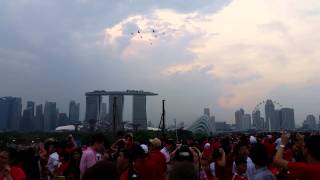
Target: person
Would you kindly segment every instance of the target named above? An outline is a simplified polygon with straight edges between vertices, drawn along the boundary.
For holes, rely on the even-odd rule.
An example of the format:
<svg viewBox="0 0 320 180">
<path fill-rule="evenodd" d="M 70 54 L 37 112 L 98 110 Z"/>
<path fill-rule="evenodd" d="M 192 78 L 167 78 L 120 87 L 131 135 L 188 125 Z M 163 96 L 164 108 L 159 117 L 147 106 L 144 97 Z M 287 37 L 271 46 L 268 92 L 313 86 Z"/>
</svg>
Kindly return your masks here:
<svg viewBox="0 0 320 180">
<path fill-rule="evenodd" d="M 126 149 L 121 149 L 119 153 L 116 164 L 117 164 L 117 168 L 120 174 L 120 180 L 133 180 L 138 179 L 138 175 L 136 171 L 133 166 L 133 159 L 134 161 L 133 153 Z"/>
<path fill-rule="evenodd" d="M 226 176 L 223 172 L 222 174 L 220 168 L 224 168 L 226 164 L 226 159 L 224 150 L 221 148 L 217 149 L 219 150 L 214 150 L 212 156 L 212 160 L 214 161 L 210 163 L 209 167 L 212 179 L 215 179 L 226 178 Z M 218 168 L 219 170 L 216 169 Z"/>
<path fill-rule="evenodd" d="M 233 177 L 232 180 L 248 180 L 248 178 L 245 173 L 246 173 L 247 165 L 247 161 L 244 157 L 238 156 L 240 157 L 236 157 L 235 161 L 236 167 L 236 172 Z"/>
<path fill-rule="evenodd" d="M 249 156 L 249 150 L 248 143 L 245 142 L 245 140 L 242 140 L 236 145 L 235 150 L 235 154 L 237 158 L 239 156 L 245 158 L 247 161 L 247 167 L 246 174 L 249 180 L 253 180 L 253 177 L 255 173 L 255 166 L 252 160 Z M 232 173 L 235 174 L 236 172 L 236 166 L 235 162 L 233 162 L 233 166 Z"/>
<path fill-rule="evenodd" d="M 104 136 L 101 134 L 96 134 L 92 137 L 91 142 L 91 146 L 86 149 L 83 153 L 80 162 L 80 167 L 79 165 L 80 171 L 80 178 L 82 178 L 82 176 L 88 168 L 89 168 L 94 165 L 97 161 L 97 156 L 98 152 L 103 152 L 104 146 Z"/>
<path fill-rule="evenodd" d="M 45 148 L 48 153 L 49 157 L 48 158 L 47 166 L 48 172 L 48 178 L 49 180 L 54 178 L 56 175 L 58 169 L 60 165 L 60 161 L 59 155 L 56 150 L 57 150 L 57 144 L 55 140 L 53 139 L 49 139 L 45 144 Z"/>
<path fill-rule="evenodd" d="M 79 170 L 80 161 L 82 153 L 81 148 L 76 148 L 72 153 L 70 158 L 69 165 L 66 171 L 65 170 L 65 175 L 67 178 L 68 179 L 72 180 L 76 180 L 80 179 L 80 168 Z"/>
<path fill-rule="evenodd" d="M 149 154 L 148 161 L 151 161 L 152 164 L 156 164 L 156 166 L 155 170 L 156 176 L 154 179 L 155 180 L 164 180 L 166 175 L 167 167 L 166 160 L 164 156 L 160 151 L 161 147 L 161 140 L 157 138 L 155 138 L 149 140 L 150 146 L 150 150 Z"/>
<path fill-rule="evenodd" d="M 160 151 L 164 156 L 166 160 L 166 163 L 169 164 L 170 162 L 170 153 L 173 151 L 174 147 L 174 141 L 170 139 L 166 141 L 165 144 L 165 145 Z"/>
<path fill-rule="evenodd" d="M 320 175 L 320 150 L 319 152 L 320 146 L 320 135 L 314 135 L 306 138 L 306 141 L 304 141 L 304 136 L 298 133 L 296 138 L 303 147 L 303 154 L 306 160 L 306 162 L 290 162 L 284 159 L 283 158 L 283 153 L 286 146 L 289 141 L 289 137 L 288 137 L 287 133 L 283 132 L 281 136 L 281 144 L 274 158 L 274 163 L 280 167 L 283 168 L 288 169 L 289 172 L 293 173 L 296 178 L 297 179 L 304 180 L 314 180 L 319 179 Z"/>
<path fill-rule="evenodd" d="M 5 148 L 0 150 L 0 180 L 26 180 L 26 176 L 24 172 L 21 168 L 9 165 L 12 158 L 13 154 L 13 150 L 5 149 Z"/>
<path fill-rule="evenodd" d="M 266 147 L 262 144 L 261 143 L 257 143 L 253 145 L 250 151 L 251 158 L 253 163 L 255 164 L 256 172 L 254 176 L 253 177 L 254 180 L 276 180 L 275 176 L 272 173 L 267 167 L 268 163 L 268 159 Z"/>
</svg>

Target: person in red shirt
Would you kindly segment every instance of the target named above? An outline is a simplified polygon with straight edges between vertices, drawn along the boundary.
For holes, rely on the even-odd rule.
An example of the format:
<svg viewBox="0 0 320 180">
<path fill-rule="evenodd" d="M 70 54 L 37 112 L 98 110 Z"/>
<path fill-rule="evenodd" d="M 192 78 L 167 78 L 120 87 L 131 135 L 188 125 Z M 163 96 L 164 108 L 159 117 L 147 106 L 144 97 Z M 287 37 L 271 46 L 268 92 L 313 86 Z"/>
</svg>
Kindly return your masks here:
<svg viewBox="0 0 320 180">
<path fill-rule="evenodd" d="M 5 149 L 1 150 L 0 151 L 0 180 L 26 180 L 26 176 L 24 172 L 21 168 L 12 166 L 11 167 L 9 163 L 10 161 L 10 157 L 11 155 L 9 150 Z"/>
<path fill-rule="evenodd" d="M 304 136 L 300 134 L 297 134 L 297 139 L 299 142 L 303 147 L 303 153 L 305 157 L 306 161 L 307 162 L 290 162 L 284 159 L 283 160 L 283 155 L 284 149 L 289 140 L 289 135 L 288 137 L 287 133 L 282 133 L 281 140 L 281 144 L 275 156 L 274 161 L 275 164 L 282 168 L 288 169 L 289 172 L 294 174 L 296 179 L 304 180 L 318 180 L 320 177 L 320 150 L 319 152 L 320 146 L 320 135 L 316 135 L 308 137 L 304 143 Z"/>
<path fill-rule="evenodd" d="M 155 173 L 156 171 L 156 177 L 152 180 L 164 180 L 166 175 L 167 169 L 166 159 L 165 159 L 164 155 L 160 152 L 161 146 L 161 140 L 157 138 L 155 138 L 149 140 L 150 144 L 150 151 L 149 155 L 148 160 L 152 164 L 156 164 Z"/>
</svg>

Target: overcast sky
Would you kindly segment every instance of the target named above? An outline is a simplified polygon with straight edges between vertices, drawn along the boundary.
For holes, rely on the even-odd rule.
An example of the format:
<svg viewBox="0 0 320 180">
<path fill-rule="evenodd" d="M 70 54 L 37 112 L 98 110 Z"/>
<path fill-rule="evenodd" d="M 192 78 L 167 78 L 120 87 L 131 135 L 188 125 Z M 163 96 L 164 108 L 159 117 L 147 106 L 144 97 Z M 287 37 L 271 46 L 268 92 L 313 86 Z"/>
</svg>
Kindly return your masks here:
<svg viewBox="0 0 320 180">
<path fill-rule="evenodd" d="M 173 0 L 169 1 L 149 0 L 115 0 L 111 1 L 85 0 L 62 1 L 42 0 L 0 0 L 0 96 L 15 96 L 22 97 L 23 101 L 32 100 L 38 103 L 43 103 L 47 100 L 57 102 L 61 112 L 67 112 L 69 100 L 75 100 L 81 103 L 81 113 L 83 118 L 85 107 L 85 92 L 95 90 L 120 90 L 135 89 L 156 92 L 160 96 L 147 98 L 148 118 L 158 125 L 161 113 L 161 99 L 166 99 L 167 117 L 169 121 L 176 118 L 178 122 L 183 121 L 189 124 L 202 114 L 204 107 L 209 107 L 218 121 L 234 122 L 234 111 L 242 107 L 250 114 L 257 103 L 269 98 L 295 109 L 296 123 L 301 123 L 307 114 L 320 115 L 320 78 L 319 74 L 320 60 L 320 0 Z M 125 108 L 125 120 L 130 120 L 132 99 L 128 96 Z"/>
</svg>

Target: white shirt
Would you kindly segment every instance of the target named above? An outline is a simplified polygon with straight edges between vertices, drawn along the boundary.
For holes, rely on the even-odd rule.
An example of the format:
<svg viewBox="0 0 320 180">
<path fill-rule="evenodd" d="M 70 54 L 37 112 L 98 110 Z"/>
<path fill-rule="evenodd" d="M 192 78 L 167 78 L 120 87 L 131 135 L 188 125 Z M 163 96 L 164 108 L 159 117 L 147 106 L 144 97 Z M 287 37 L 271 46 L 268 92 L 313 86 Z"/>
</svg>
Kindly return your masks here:
<svg viewBox="0 0 320 180">
<path fill-rule="evenodd" d="M 166 147 L 162 148 L 160 151 L 164 156 L 166 160 L 166 163 L 169 163 L 170 161 L 170 154 Z"/>
<path fill-rule="evenodd" d="M 209 168 L 212 176 L 216 176 L 215 169 L 215 162 L 214 162 L 210 163 L 210 164 Z"/>
</svg>

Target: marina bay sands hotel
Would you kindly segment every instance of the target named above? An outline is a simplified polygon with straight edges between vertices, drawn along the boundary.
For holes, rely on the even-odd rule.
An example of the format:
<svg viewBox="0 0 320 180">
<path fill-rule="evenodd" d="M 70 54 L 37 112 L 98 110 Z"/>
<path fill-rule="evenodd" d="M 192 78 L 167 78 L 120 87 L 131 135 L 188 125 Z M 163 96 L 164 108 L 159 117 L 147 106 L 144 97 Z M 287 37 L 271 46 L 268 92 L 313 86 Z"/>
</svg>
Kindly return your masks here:
<svg viewBox="0 0 320 180">
<path fill-rule="evenodd" d="M 105 91 L 104 90 L 100 91 L 86 92 L 86 120 L 94 119 L 95 120 L 100 121 L 101 116 L 101 112 L 102 96 L 109 96 L 109 118 L 110 122 L 115 122 L 115 124 L 112 123 L 115 130 L 121 130 L 123 127 L 123 114 L 124 100 L 124 96 L 133 96 L 133 111 L 132 123 L 138 126 L 138 129 L 145 130 L 147 129 L 147 124 L 146 101 L 146 96 L 155 96 L 159 94 L 149 92 L 145 92 L 141 90 L 137 91 L 138 90 L 116 91 Z"/>
</svg>

